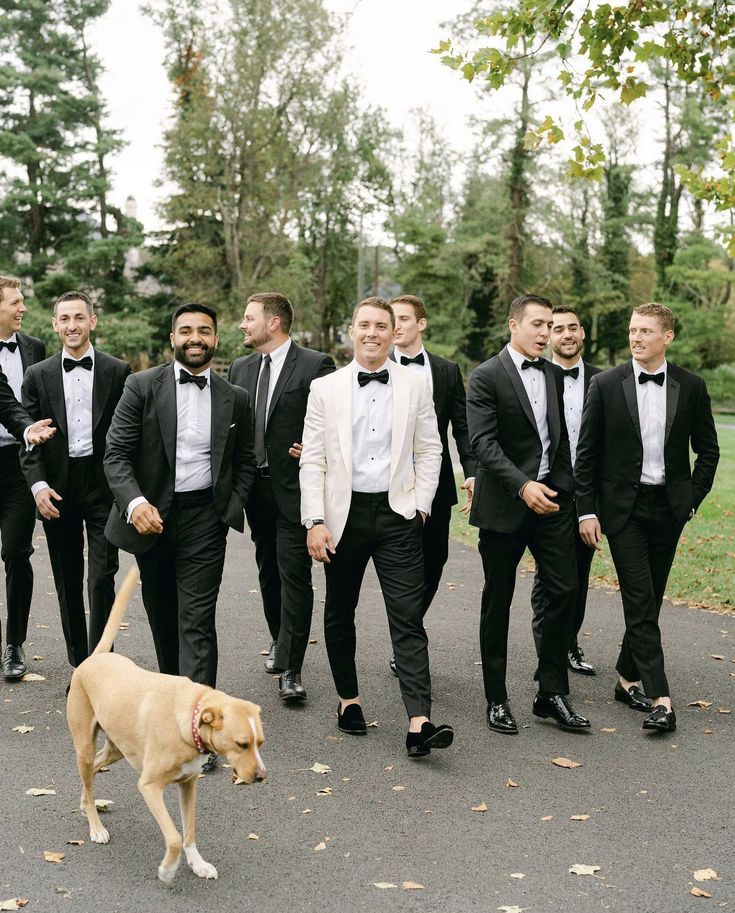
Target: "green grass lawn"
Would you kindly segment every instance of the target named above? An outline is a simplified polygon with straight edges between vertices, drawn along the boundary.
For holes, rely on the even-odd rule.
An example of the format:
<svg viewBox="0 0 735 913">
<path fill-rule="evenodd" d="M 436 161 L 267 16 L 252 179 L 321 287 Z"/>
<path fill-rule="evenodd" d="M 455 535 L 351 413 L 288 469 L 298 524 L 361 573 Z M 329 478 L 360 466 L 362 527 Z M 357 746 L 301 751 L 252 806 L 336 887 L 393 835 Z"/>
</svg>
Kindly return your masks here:
<svg viewBox="0 0 735 913">
<path fill-rule="evenodd" d="M 702 607 L 735 610 L 735 423 L 720 423 L 718 418 L 718 431 L 721 455 L 714 486 L 693 520 L 685 526 L 669 581 L 666 595 L 670 600 Z M 468 524 L 466 516 L 458 511 L 465 498 L 465 492 L 459 491 L 460 505 L 454 508 L 450 530 L 451 537 L 470 546 L 477 546 L 477 530 Z M 614 567 L 604 540 L 603 551 L 596 556 L 592 566 L 592 576 L 598 584 L 617 585 Z"/>
</svg>

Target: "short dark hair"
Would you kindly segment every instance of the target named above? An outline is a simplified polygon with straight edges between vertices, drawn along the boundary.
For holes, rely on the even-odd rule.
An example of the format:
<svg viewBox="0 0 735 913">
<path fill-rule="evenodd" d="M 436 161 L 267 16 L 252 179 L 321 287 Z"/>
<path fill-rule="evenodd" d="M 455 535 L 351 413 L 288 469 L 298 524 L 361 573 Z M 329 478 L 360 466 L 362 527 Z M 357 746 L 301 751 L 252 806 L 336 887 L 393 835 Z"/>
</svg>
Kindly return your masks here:
<svg viewBox="0 0 735 913">
<path fill-rule="evenodd" d="M 64 293 L 57 298 L 54 304 L 53 309 L 54 316 L 56 316 L 58 306 L 64 302 L 80 300 L 85 304 L 88 314 L 92 316 L 94 312 L 94 308 L 90 299 L 85 293 L 75 290 L 71 290 Z"/>
<path fill-rule="evenodd" d="M 562 313 L 572 313 L 581 327 L 582 322 L 579 314 L 574 307 L 565 305 L 557 305 L 552 308 L 552 312 L 554 315 Z"/>
<path fill-rule="evenodd" d="M 392 306 L 398 304 L 407 304 L 413 307 L 416 320 L 428 319 L 427 312 L 423 301 L 417 296 L 406 294 L 397 297 L 391 300 L 390 305 Z"/>
<path fill-rule="evenodd" d="M 171 323 L 171 331 L 174 332 L 178 318 L 183 314 L 188 313 L 202 313 L 209 316 L 213 322 L 215 333 L 217 332 L 217 314 L 211 307 L 195 302 L 188 302 L 178 307 L 173 313 Z"/>
<path fill-rule="evenodd" d="M 292 305 L 287 297 L 277 292 L 265 292 L 251 295 L 246 301 L 246 305 L 252 302 L 257 302 L 262 304 L 263 314 L 267 317 L 280 317 L 280 327 L 284 333 L 288 334 L 293 323 L 294 313 Z"/>
<path fill-rule="evenodd" d="M 372 296 L 364 299 L 357 304 L 353 311 L 351 322 L 352 326 L 355 324 L 359 310 L 365 306 L 374 307 L 385 311 L 389 314 L 392 328 L 395 328 L 395 315 L 391 306 L 388 301 L 378 296 Z"/>
<path fill-rule="evenodd" d="M 528 305 L 533 304 L 537 304 L 547 308 L 553 310 L 551 302 L 546 298 L 542 296 L 534 294 L 523 294 L 515 298 L 511 303 L 509 308 L 508 319 L 522 320 Z"/>
</svg>

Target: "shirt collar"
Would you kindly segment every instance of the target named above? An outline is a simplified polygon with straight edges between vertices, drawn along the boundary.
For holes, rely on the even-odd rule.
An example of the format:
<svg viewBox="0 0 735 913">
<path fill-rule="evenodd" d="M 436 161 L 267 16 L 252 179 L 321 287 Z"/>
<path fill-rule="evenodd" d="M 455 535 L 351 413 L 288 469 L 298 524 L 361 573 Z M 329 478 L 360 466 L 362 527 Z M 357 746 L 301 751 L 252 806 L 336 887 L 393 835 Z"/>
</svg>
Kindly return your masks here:
<svg viewBox="0 0 735 913">
<path fill-rule="evenodd" d="M 375 373 L 384 369 L 388 370 L 390 376 L 390 371 L 389 367 L 390 363 L 390 359 L 388 359 L 379 367 L 371 371 L 359 365 L 359 364 L 354 358 L 351 363 L 353 370 L 353 376 L 356 382 L 358 372 Z"/>
<path fill-rule="evenodd" d="M 424 346 L 422 345 L 419 351 L 414 356 L 410 356 L 403 350 L 399 346 L 395 345 L 394 348 L 394 353 L 396 356 L 396 361 L 399 361 L 400 357 L 402 356 L 414 358 L 418 356 L 419 354 L 423 354 L 425 364 L 428 364 L 428 354 L 426 351 Z"/>
<path fill-rule="evenodd" d="M 641 373 L 647 373 L 656 374 L 663 372 L 666 377 L 667 371 L 667 363 L 666 358 L 658 368 L 650 372 L 645 369 L 633 358 L 632 360 L 633 370 L 636 378 L 637 379 Z"/>
<path fill-rule="evenodd" d="M 518 370 L 522 370 L 522 364 L 525 359 L 531 361 L 536 359 L 529 359 L 524 355 L 516 350 L 508 343 L 506 347 Z M 545 360 L 542 356 L 539 360 L 542 362 Z"/>
<path fill-rule="evenodd" d="M 4 342 L 11 343 L 15 342 L 17 345 L 18 341 L 17 334 L 15 331 L 5 340 L 1 340 L 0 338 L 0 341 Z"/>
<path fill-rule="evenodd" d="M 83 358 L 90 357 L 94 365 L 95 357 L 95 353 L 94 348 L 91 344 L 86 352 L 80 358 L 76 358 L 68 353 L 68 352 L 62 349 L 62 357 L 77 362 L 81 361 Z"/>
<path fill-rule="evenodd" d="M 193 374 L 191 371 L 176 360 L 174 362 L 174 372 L 177 377 L 177 381 L 182 372 L 189 374 Z M 207 380 L 207 384 L 211 385 L 211 369 L 208 367 L 205 371 L 196 376 L 204 376 Z"/>
<path fill-rule="evenodd" d="M 583 359 L 580 357 L 576 363 L 568 368 L 560 363 L 553 358 L 551 362 L 564 370 L 571 370 L 577 367 L 580 369 L 580 376 L 583 371 Z"/>
<path fill-rule="evenodd" d="M 270 352 L 271 364 L 277 366 L 283 363 L 290 348 L 291 344 L 291 340 L 290 337 L 277 348 Z"/>
</svg>

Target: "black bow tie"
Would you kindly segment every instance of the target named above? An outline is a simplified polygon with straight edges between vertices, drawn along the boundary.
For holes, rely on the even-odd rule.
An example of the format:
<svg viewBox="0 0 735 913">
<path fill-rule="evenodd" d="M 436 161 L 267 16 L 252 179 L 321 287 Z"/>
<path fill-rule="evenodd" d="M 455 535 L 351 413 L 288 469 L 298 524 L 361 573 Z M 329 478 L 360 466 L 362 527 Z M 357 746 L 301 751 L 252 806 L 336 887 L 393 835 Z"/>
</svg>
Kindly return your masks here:
<svg viewBox="0 0 735 913">
<path fill-rule="evenodd" d="M 372 381 L 376 381 L 383 384 L 387 384 L 389 379 L 389 372 L 386 368 L 378 372 L 367 372 L 359 371 L 357 377 L 359 386 L 363 387 Z"/>
<path fill-rule="evenodd" d="M 63 367 L 65 372 L 70 372 L 76 368 L 80 367 L 86 370 L 92 370 L 93 366 L 93 360 L 91 356 L 86 356 L 79 360 L 68 358 L 63 358 Z"/>
<path fill-rule="evenodd" d="M 570 377 L 576 380 L 579 376 L 579 366 L 569 369 L 563 369 L 563 373 L 565 377 Z"/>
<path fill-rule="evenodd" d="M 421 352 L 412 358 L 406 356 L 400 355 L 400 365 L 409 365 L 414 364 L 423 366 L 425 364 L 425 360 L 423 352 Z"/>
<path fill-rule="evenodd" d="M 534 368 L 538 370 L 544 370 L 544 359 L 532 360 L 524 359 L 521 366 L 522 370 L 525 370 L 529 368 Z"/>
<path fill-rule="evenodd" d="M 18 345 L 17 341 L 0 341 L 0 351 L 5 347 L 13 354 L 16 350 Z"/>
<path fill-rule="evenodd" d="M 207 379 L 205 375 L 194 375 L 184 371 L 180 371 L 179 380 L 179 384 L 194 383 L 201 390 L 205 388 L 207 384 Z"/>
<path fill-rule="evenodd" d="M 665 372 L 661 372 L 656 374 L 650 374 L 643 372 L 641 372 L 638 377 L 639 384 L 643 384 L 651 380 L 659 386 L 663 386 L 665 376 Z"/>
</svg>

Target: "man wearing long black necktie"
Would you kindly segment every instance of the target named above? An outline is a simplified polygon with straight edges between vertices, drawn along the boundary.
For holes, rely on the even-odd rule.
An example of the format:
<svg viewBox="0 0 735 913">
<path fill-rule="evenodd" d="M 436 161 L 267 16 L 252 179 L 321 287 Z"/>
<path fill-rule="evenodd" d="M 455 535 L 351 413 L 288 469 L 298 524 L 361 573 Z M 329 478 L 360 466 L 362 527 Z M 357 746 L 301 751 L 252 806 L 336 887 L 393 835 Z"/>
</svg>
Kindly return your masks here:
<svg viewBox="0 0 735 913">
<path fill-rule="evenodd" d="M 105 539 L 104 530 L 112 499 L 102 468 L 106 433 L 130 369 L 128 364 L 93 347 L 89 339 L 98 321 L 89 297 L 80 291 L 63 293 L 54 305 L 52 324 L 62 343 L 62 351 L 28 368 L 22 384 L 22 400 L 32 417 L 50 416 L 58 428 L 55 438 L 42 448 L 21 452 L 21 465 L 43 523 L 54 577 L 69 662 L 73 666 L 79 665 L 95 647 L 102 633 L 114 599 L 114 580 L 118 567 L 118 550 Z M 89 609 L 89 633 L 87 628 L 83 590 L 85 569 L 84 530 L 87 536 L 87 582 Z"/>
</svg>

